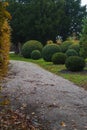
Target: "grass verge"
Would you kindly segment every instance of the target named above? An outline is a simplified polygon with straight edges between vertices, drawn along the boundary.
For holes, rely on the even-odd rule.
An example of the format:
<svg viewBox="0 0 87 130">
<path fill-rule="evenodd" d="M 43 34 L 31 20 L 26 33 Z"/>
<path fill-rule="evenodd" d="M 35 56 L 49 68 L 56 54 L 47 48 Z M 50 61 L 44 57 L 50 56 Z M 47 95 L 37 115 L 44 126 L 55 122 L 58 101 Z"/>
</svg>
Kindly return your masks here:
<svg viewBox="0 0 87 130">
<path fill-rule="evenodd" d="M 56 74 L 57 75 L 62 76 L 64 78 L 69 80 L 70 81 L 71 81 L 77 85 L 82 87 L 87 90 L 87 67 L 85 67 L 85 69 L 83 71 L 79 72 L 73 72 L 67 71 L 65 65 L 55 65 L 51 62 L 47 62 L 42 59 L 38 60 L 27 59 L 20 56 L 14 54 L 10 54 L 10 59 L 13 60 L 17 60 L 21 61 L 30 62 L 37 64 L 47 70 L 51 72 Z"/>
</svg>

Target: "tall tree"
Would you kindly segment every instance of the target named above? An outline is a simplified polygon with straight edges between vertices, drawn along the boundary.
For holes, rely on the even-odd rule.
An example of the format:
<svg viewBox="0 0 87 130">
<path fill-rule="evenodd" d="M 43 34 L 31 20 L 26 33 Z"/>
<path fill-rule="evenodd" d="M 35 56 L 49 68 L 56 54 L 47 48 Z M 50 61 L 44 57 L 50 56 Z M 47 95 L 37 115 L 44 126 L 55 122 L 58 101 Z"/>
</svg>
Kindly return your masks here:
<svg viewBox="0 0 87 130">
<path fill-rule="evenodd" d="M 80 49 L 81 47 L 80 51 L 80 55 L 84 57 L 85 58 L 87 58 L 87 18 L 85 18 L 83 19 L 83 23 L 82 30 L 80 40 L 80 47 L 81 45 Z"/>
<path fill-rule="evenodd" d="M 12 16 L 11 26 L 13 30 L 12 33 L 13 44 L 14 42 L 17 47 L 19 42 L 21 42 L 22 43 L 30 39 L 35 39 L 40 41 L 44 43 L 43 44 L 49 39 L 55 40 L 56 36 L 59 35 L 60 35 L 65 39 L 74 32 L 78 34 L 81 30 L 82 17 L 86 16 L 86 8 L 85 6 L 81 7 L 81 0 L 18 0 L 18 3 L 17 0 L 11 1 L 13 0 L 9 0 L 10 2 L 10 6 L 8 9 L 10 12 Z"/>
<path fill-rule="evenodd" d="M 12 18 L 11 17 L 9 13 L 7 12 L 6 7 L 8 4 L 7 2 L 0 2 L 0 77 L 2 73 L 3 74 L 6 72 L 8 64 L 9 59 L 9 55 L 10 43 L 10 28 L 8 23 L 8 19 Z"/>
<path fill-rule="evenodd" d="M 67 33 L 68 31 L 67 35 L 71 35 L 73 32 L 77 34 L 81 31 L 81 26 L 83 17 L 87 15 L 86 8 L 86 6 L 83 6 L 82 8 L 81 4 L 81 0 L 65 0 L 65 13 L 67 25 L 66 24 L 67 29 Z"/>
</svg>

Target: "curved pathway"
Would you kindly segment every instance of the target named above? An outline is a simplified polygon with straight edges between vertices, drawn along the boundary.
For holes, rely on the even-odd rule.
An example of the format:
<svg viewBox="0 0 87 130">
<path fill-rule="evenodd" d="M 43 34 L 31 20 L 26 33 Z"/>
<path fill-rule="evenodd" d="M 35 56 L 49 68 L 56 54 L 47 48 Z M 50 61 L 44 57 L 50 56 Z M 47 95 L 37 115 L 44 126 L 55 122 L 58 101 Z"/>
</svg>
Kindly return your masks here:
<svg viewBox="0 0 87 130">
<path fill-rule="evenodd" d="M 11 61 L 9 74 L 8 75 L 3 84 L 4 87 L 3 92 L 4 94 L 8 94 L 8 95 L 11 99 L 11 103 L 12 109 L 21 111 L 27 115 L 27 118 L 31 118 L 35 125 L 38 125 L 43 124 L 43 129 L 41 130 L 86 130 L 87 128 L 87 93 L 84 89 L 80 88 L 69 81 L 64 79 L 61 77 L 51 73 L 32 63 L 30 63 L 19 61 Z"/>
</svg>

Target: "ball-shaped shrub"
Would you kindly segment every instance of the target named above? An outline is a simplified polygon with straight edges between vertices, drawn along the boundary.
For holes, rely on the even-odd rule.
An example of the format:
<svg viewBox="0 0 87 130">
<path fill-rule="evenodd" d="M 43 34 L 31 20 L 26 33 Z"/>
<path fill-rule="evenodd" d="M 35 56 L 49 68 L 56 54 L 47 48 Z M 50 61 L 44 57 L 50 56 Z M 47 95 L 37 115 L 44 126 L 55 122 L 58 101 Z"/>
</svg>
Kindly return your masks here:
<svg viewBox="0 0 87 130">
<path fill-rule="evenodd" d="M 57 52 L 60 52 L 61 50 L 59 46 L 60 45 L 53 44 L 49 44 L 45 46 L 42 51 L 42 56 L 45 61 L 51 61 L 53 54 Z"/>
<path fill-rule="evenodd" d="M 85 61 L 82 57 L 76 56 L 70 56 L 72 57 L 68 57 L 66 60 L 65 65 L 68 70 L 73 71 L 79 71 L 83 70 L 83 69 L 85 66 Z"/>
<path fill-rule="evenodd" d="M 73 43 L 69 41 L 65 41 L 61 44 L 60 48 L 61 46 L 61 51 L 64 53 L 68 50 L 69 46 L 73 44 Z"/>
<path fill-rule="evenodd" d="M 38 50 L 34 50 L 33 52 L 32 50 L 31 57 L 32 59 L 36 60 L 41 58 L 41 52 Z"/>
<path fill-rule="evenodd" d="M 66 54 L 68 57 L 71 56 L 78 56 L 78 53 L 73 49 L 68 49 L 66 52 Z"/>
<path fill-rule="evenodd" d="M 79 54 L 80 49 L 80 45 L 78 44 L 73 44 L 69 46 L 69 49 L 73 49 Z"/>
<path fill-rule="evenodd" d="M 55 53 L 52 57 L 52 62 L 55 64 L 65 64 L 66 58 L 67 58 L 66 54 L 65 54 L 61 52 L 57 52 L 59 53 Z"/>
<path fill-rule="evenodd" d="M 33 50 L 37 50 L 42 51 L 43 46 L 39 41 L 33 40 L 29 40 L 31 41 L 27 41 L 23 46 L 22 49 L 22 53 L 23 57 L 28 58 L 32 57 L 31 56 L 31 54 Z"/>
</svg>

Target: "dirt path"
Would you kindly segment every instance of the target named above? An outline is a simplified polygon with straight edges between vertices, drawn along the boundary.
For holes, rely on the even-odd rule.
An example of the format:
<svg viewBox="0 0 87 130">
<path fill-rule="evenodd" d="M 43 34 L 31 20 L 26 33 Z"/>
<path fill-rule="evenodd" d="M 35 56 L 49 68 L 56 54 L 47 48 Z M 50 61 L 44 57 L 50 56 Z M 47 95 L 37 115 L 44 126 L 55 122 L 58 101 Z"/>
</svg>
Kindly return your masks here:
<svg viewBox="0 0 87 130">
<path fill-rule="evenodd" d="M 86 130 L 87 128 L 87 93 L 84 89 L 80 88 L 67 80 L 66 80 L 47 71 L 34 64 L 25 62 L 17 61 L 11 61 L 10 70 L 8 76 L 3 84 L 4 90 L 3 88 L 3 93 L 9 96 L 11 101 L 11 106 L 13 110 L 24 112 L 27 116 L 27 118 L 32 118 L 33 124 L 38 125 L 43 124 L 43 130 Z"/>
</svg>

